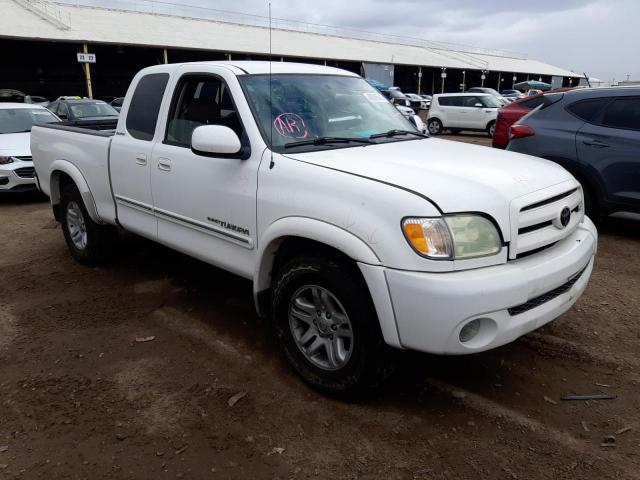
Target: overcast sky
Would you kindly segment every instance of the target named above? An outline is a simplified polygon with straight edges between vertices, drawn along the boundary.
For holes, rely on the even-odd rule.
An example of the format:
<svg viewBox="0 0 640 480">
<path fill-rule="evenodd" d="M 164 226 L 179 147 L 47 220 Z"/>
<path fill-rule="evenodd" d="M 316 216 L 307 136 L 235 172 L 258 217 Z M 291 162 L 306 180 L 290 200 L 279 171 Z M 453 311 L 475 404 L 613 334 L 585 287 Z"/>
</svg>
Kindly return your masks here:
<svg viewBox="0 0 640 480">
<path fill-rule="evenodd" d="M 637 49 L 640 44 L 640 0 L 484 0 L 323 0 L 314 2 L 295 0 L 271 0 L 273 17 L 352 28 L 390 34 L 412 36 L 440 42 L 450 42 L 522 53 L 532 58 L 608 81 L 626 79 L 627 73 L 634 79 L 640 79 L 640 56 Z M 262 15 L 268 15 L 268 0 L 167 0 L 172 3 L 190 5 Z M 92 0 L 103 5 L 142 3 L 146 0 Z"/>
</svg>

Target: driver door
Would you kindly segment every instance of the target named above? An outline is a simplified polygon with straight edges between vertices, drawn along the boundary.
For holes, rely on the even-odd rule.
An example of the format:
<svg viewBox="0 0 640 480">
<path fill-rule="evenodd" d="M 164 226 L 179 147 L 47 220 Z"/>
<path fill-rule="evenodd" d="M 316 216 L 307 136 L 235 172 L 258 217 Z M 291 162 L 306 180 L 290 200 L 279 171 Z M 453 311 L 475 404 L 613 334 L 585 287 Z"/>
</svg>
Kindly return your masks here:
<svg viewBox="0 0 640 480">
<path fill-rule="evenodd" d="M 178 75 L 172 100 L 169 106 L 162 140 L 156 143 L 151 157 L 151 180 L 154 202 L 154 210 L 158 220 L 158 240 L 166 245 L 212 264 L 246 277 L 253 276 L 253 251 L 256 235 L 256 205 L 257 173 L 261 152 L 253 152 L 233 98 L 243 98 L 236 78 L 232 75 L 225 79 L 226 70 L 219 67 L 204 67 L 202 73 L 186 73 Z M 223 125 L 232 129 L 241 140 L 243 147 L 239 154 L 198 154 L 191 150 L 192 131 L 200 125 Z M 230 84 L 237 90 L 232 91 Z"/>
</svg>

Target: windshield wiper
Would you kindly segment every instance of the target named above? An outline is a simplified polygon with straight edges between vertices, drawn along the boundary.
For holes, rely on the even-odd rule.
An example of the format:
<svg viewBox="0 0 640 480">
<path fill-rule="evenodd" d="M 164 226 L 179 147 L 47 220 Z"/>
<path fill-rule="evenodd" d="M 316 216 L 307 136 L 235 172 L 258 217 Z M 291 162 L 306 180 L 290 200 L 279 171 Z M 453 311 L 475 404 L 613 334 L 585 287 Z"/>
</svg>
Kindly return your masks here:
<svg viewBox="0 0 640 480">
<path fill-rule="evenodd" d="M 428 135 L 415 131 L 394 129 L 383 133 L 379 133 L 370 135 L 368 139 L 372 139 L 386 137 L 392 137 L 402 135 L 413 135 L 425 138 L 428 138 Z"/>
<path fill-rule="evenodd" d="M 298 141 L 294 142 L 290 142 L 284 145 L 284 148 L 289 148 L 293 147 L 309 145 L 313 145 L 317 146 L 322 145 L 333 143 L 358 143 L 369 144 L 373 143 L 369 138 L 339 137 L 332 137 L 326 136 L 324 137 L 317 137 L 313 139 Z"/>
</svg>

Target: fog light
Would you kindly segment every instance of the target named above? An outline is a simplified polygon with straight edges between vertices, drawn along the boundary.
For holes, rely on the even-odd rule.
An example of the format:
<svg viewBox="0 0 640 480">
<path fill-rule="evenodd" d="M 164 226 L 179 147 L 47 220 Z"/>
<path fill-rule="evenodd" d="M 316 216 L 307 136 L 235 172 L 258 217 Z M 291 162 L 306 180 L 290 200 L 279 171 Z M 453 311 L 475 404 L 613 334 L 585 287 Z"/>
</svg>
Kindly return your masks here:
<svg viewBox="0 0 640 480">
<path fill-rule="evenodd" d="M 474 319 L 466 324 L 460 331 L 459 338 L 462 343 L 465 343 L 473 339 L 478 333 L 480 329 L 480 319 Z"/>
</svg>

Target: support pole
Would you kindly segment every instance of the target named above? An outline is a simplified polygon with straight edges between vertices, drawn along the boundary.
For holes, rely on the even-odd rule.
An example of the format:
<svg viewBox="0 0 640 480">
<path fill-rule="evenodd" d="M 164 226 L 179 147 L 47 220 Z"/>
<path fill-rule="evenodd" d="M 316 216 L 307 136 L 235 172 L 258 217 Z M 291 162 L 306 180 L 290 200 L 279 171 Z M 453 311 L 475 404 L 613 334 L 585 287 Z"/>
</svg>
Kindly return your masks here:
<svg viewBox="0 0 640 480">
<path fill-rule="evenodd" d="M 90 64 L 88 63 L 84 63 L 85 77 L 88 96 L 89 98 L 93 98 L 92 82 L 91 79 Z M 83 45 L 83 53 L 88 54 L 88 46 L 85 42 Z"/>
<path fill-rule="evenodd" d="M 168 64 L 168 53 L 166 48 L 164 48 L 163 51 L 163 56 L 164 64 Z"/>
<path fill-rule="evenodd" d="M 499 72 L 498 76 L 497 87 L 497 91 L 500 92 L 501 90 L 501 72 Z"/>
<path fill-rule="evenodd" d="M 421 93 L 421 84 L 422 74 L 422 70 L 421 66 L 419 66 L 418 73 L 418 95 L 422 94 Z"/>
</svg>

